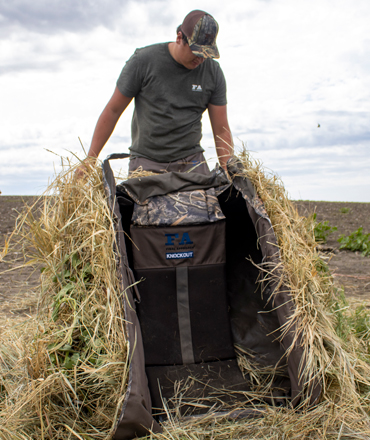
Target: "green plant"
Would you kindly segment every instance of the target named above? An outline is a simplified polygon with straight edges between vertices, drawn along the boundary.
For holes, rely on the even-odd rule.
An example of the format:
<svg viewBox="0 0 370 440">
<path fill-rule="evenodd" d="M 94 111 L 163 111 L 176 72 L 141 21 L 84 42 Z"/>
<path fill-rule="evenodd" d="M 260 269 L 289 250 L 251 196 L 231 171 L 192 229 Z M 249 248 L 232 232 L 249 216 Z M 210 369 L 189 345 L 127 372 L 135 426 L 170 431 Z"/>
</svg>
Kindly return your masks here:
<svg viewBox="0 0 370 440">
<path fill-rule="evenodd" d="M 317 215 L 315 212 L 313 215 L 314 224 L 315 224 L 314 228 L 314 232 L 315 240 L 318 243 L 326 243 L 328 235 L 329 235 L 338 229 L 334 226 L 330 226 L 328 221 L 320 222 L 316 222 L 316 219 Z"/>
<path fill-rule="evenodd" d="M 360 251 L 365 256 L 370 255 L 370 233 L 366 234 L 363 233 L 363 229 L 361 226 L 358 230 L 353 232 L 349 236 L 342 235 L 339 237 L 338 242 L 341 243 L 340 249 L 347 249 L 353 251 Z"/>
<path fill-rule="evenodd" d="M 342 207 L 341 209 L 340 207 L 340 212 L 344 214 L 346 214 L 350 212 L 350 208 L 346 207 Z"/>
<path fill-rule="evenodd" d="M 334 327 L 337 334 L 346 345 L 350 345 L 352 349 L 355 348 L 353 336 L 359 345 L 357 348 L 358 354 L 365 362 L 370 363 L 370 310 L 363 304 L 356 306 L 351 306 L 346 297 L 343 289 L 337 289 L 336 292 L 335 298 L 331 306 L 335 318 Z"/>
</svg>

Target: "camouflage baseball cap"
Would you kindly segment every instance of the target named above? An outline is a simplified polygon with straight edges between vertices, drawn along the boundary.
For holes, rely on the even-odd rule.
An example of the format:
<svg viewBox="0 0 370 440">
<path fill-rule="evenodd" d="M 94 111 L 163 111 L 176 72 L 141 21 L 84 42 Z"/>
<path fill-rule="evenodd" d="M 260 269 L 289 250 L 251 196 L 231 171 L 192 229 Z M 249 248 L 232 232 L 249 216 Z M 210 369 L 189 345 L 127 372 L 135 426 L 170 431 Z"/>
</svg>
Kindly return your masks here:
<svg viewBox="0 0 370 440">
<path fill-rule="evenodd" d="M 200 10 L 194 10 L 186 16 L 180 28 L 187 38 L 190 49 L 197 56 L 205 58 L 218 58 L 220 57 L 218 49 L 216 45 L 216 39 L 219 29 L 218 24 L 212 16 L 205 12 Z"/>
</svg>

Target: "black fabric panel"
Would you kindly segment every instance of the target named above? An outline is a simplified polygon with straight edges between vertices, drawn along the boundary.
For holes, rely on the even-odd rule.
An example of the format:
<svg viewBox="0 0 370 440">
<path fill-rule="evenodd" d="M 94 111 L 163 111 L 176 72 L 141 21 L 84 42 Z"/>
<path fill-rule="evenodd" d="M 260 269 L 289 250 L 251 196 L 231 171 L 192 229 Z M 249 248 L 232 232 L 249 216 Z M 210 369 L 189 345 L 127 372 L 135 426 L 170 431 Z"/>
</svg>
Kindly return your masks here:
<svg viewBox="0 0 370 440">
<path fill-rule="evenodd" d="M 263 297 L 265 304 L 264 311 L 269 313 L 261 313 L 257 319 L 265 331 L 265 337 L 256 324 L 249 329 L 239 326 L 239 331 L 240 345 L 246 349 L 254 340 L 259 339 L 261 343 L 254 346 L 259 348 L 260 359 L 256 359 L 261 363 L 264 361 L 272 365 L 276 363 L 288 364 L 288 371 L 290 379 L 291 397 L 292 406 L 298 406 L 303 385 L 300 378 L 305 362 L 300 336 L 297 332 L 296 324 L 291 322 L 290 330 L 283 337 L 280 329 L 294 313 L 295 305 L 289 288 L 279 282 L 282 269 L 277 241 L 270 221 L 259 207 L 262 203 L 255 198 L 251 204 L 247 203 L 249 214 L 256 229 L 263 256 L 263 268 L 275 271 L 265 286 Z M 250 199 L 253 194 L 249 192 L 250 183 L 247 179 L 235 174 L 232 185 L 238 190 L 244 193 L 246 200 Z M 320 394 L 321 385 L 315 378 L 310 384 L 312 393 L 311 398 L 311 403 L 315 402 Z M 288 349 L 290 353 L 288 357 L 285 357 Z M 269 338 L 275 337 L 269 344 Z M 267 356 L 262 355 L 268 350 Z M 254 336 L 252 330 L 256 330 Z"/>
<path fill-rule="evenodd" d="M 146 365 L 167 365 L 182 364 L 182 360 L 178 319 L 176 288 L 176 272 L 175 268 L 169 268 L 167 269 L 152 269 L 135 271 L 135 276 L 137 280 L 143 279 L 138 286 L 141 298 L 141 302 L 137 306 L 137 311 L 141 325 L 144 347 Z"/>
<path fill-rule="evenodd" d="M 225 269 L 224 263 L 218 265 L 214 265 L 195 267 L 189 267 L 189 298 L 191 318 L 191 323 L 194 353 L 195 362 L 202 362 L 229 359 L 235 357 L 231 333 L 226 292 Z"/>
<path fill-rule="evenodd" d="M 152 269 L 135 271 L 136 279 L 143 279 L 138 285 L 141 298 L 141 302 L 137 305 L 137 311 L 141 325 L 143 337 L 146 365 L 179 365 L 188 362 L 190 358 L 183 359 L 180 335 L 177 291 L 176 268 L 167 269 Z M 225 265 L 217 265 L 183 268 L 188 270 L 188 286 L 191 332 L 194 361 L 199 362 L 230 359 L 235 357 L 229 319 L 225 280 Z"/>
<path fill-rule="evenodd" d="M 179 405 L 179 398 L 181 392 L 181 404 L 179 408 L 181 415 L 188 415 L 203 414 L 210 410 L 215 411 L 222 409 L 226 411 L 229 405 L 237 406 L 240 402 L 240 406 L 247 404 L 243 391 L 250 391 L 249 385 L 244 379 L 235 359 L 182 366 L 151 367 L 147 367 L 146 371 L 153 404 L 153 410 L 154 414 L 163 414 L 162 398 L 165 399 L 170 412 Z M 175 384 L 181 388 L 176 397 Z M 192 405 L 193 402 L 203 405 L 202 407 Z M 229 393 L 233 391 L 236 393 Z"/>
<path fill-rule="evenodd" d="M 266 323 L 276 327 L 284 325 L 294 312 L 295 306 L 294 300 L 292 300 L 290 289 L 284 284 L 278 285 L 279 276 L 283 267 L 276 266 L 280 263 L 280 257 L 275 244 L 276 242 L 272 228 L 268 221 L 263 219 L 258 219 L 256 222 L 258 232 L 261 238 L 261 246 L 266 258 L 264 263 L 266 267 L 274 268 L 275 278 L 273 277 L 268 286 L 269 293 L 274 292 L 273 298 L 269 305 L 268 310 L 273 307 L 277 310 L 270 314 L 274 317 L 274 323 L 269 317 L 270 313 L 266 314 L 264 318 Z M 281 350 L 283 353 L 291 347 L 293 348 L 288 357 L 281 358 L 282 362 L 287 363 L 290 380 L 291 396 L 291 404 L 295 407 L 300 403 L 303 386 L 303 382 L 301 378 L 303 367 L 305 366 L 304 349 L 302 342 L 301 335 L 297 331 L 296 323 L 294 323 L 281 339 Z M 308 393 L 311 394 L 310 405 L 315 404 L 319 398 L 322 390 L 322 384 L 319 378 L 311 376 L 311 380 L 307 388 Z M 273 351 L 272 346 L 268 357 L 279 356 L 277 350 Z M 258 216 L 250 208 L 250 215 L 253 220 Z M 282 332 L 276 332 L 276 337 L 280 336 Z"/>
<path fill-rule="evenodd" d="M 233 337 L 235 342 L 253 354 L 253 361 L 263 366 L 272 366 L 278 364 L 284 354 L 284 350 L 277 338 L 281 333 L 276 331 L 280 326 L 277 311 L 273 310 L 273 304 L 268 302 L 270 290 L 262 291 L 262 285 L 258 280 L 260 276 L 260 268 L 255 266 L 262 263 L 262 254 L 254 224 L 249 214 L 246 203 L 242 195 L 235 187 L 231 187 L 219 196 L 220 206 L 226 218 L 226 248 L 227 270 L 227 287 Z M 257 221 L 266 221 L 261 218 Z"/>
</svg>

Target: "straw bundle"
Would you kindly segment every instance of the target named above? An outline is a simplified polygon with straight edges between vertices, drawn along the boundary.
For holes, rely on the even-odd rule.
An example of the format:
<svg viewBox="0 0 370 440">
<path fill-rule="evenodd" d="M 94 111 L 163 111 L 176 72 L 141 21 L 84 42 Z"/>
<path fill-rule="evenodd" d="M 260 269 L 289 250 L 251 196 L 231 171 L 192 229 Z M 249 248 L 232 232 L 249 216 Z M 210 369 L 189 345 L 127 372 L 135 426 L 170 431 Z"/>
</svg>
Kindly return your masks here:
<svg viewBox="0 0 370 440">
<path fill-rule="evenodd" d="M 114 427 L 124 394 L 127 372 L 127 352 L 120 301 L 123 292 L 116 274 L 115 236 L 112 217 L 105 199 L 100 170 L 96 168 L 91 171 L 85 180 L 75 180 L 73 169 L 59 175 L 50 188 L 36 216 L 30 208 L 19 224 L 18 235 L 27 249 L 32 264 L 41 267 L 41 295 L 37 318 L 2 335 L 2 342 L 0 350 L 0 369 L 1 391 L 0 414 L 1 419 L 0 435 L 1 439 L 47 439 L 88 438 L 101 439 L 108 438 Z"/>
<path fill-rule="evenodd" d="M 20 229 L 21 239 L 32 247 L 33 263 L 42 266 L 40 307 L 37 319 L 3 335 L 0 348 L 0 437 L 6 439 L 109 439 L 123 400 L 127 375 L 126 347 L 120 298 L 124 293 L 116 274 L 117 256 L 114 252 L 114 221 L 106 203 L 99 168 L 93 168 L 85 181 L 75 181 L 72 169 L 57 177 L 36 220 L 29 210 Z M 282 261 L 281 282 L 291 290 L 296 309 L 285 330 L 298 323 L 297 334 L 305 351 L 302 374 L 308 384 L 317 377 L 324 385 L 322 400 L 314 409 L 307 409 L 307 399 L 298 409 L 280 408 L 265 405 L 262 418 L 232 421 L 214 418 L 211 414 L 205 418 L 191 421 L 171 419 L 164 424 L 164 433 L 151 436 L 160 439 L 215 439 L 244 438 L 287 439 L 337 439 L 341 438 L 366 439 L 370 437 L 370 427 L 368 415 L 370 391 L 370 368 L 366 341 L 357 338 L 350 332 L 341 305 L 343 301 L 337 297 L 327 266 L 317 253 L 313 231 L 314 221 L 300 217 L 288 198 L 282 184 L 275 175 L 267 176 L 262 167 L 243 152 L 240 157 L 244 167 L 243 172 L 255 185 L 268 213 L 276 234 Z M 257 385 L 250 396 L 251 400 L 266 393 L 273 371 L 258 371 L 240 354 L 239 364 Z M 343 329 L 339 337 L 335 330 Z"/>
<path fill-rule="evenodd" d="M 337 334 L 335 330 L 338 323 L 337 305 L 341 300 L 334 286 L 333 280 L 327 265 L 318 252 L 314 234 L 314 223 L 313 218 L 300 217 L 294 206 L 288 198 L 282 182 L 276 175 L 266 175 L 260 163 L 253 161 L 245 151 L 240 156 L 247 177 L 254 183 L 259 195 L 263 201 L 277 238 L 283 267 L 281 282 L 289 288 L 296 307 L 296 311 L 287 326 L 294 322 L 300 323 L 296 333 L 302 336 L 302 345 L 305 351 L 306 372 L 302 374 L 308 378 L 316 376 L 326 385 L 328 380 L 327 376 L 330 371 L 332 389 L 335 381 L 341 395 L 347 398 L 351 395 L 355 401 L 357 394 L 354 384 L 363 382 L 367 383 L 370 378 L 370 370 L 368 364 L 364 362 L 358 362 L 356 358 L 365 355 L 363 342 L 348 333 L 348 341 L 343 341 Z M 365 360 L 369 363 L 370 359 L 365 356 Z"/>
</svg>

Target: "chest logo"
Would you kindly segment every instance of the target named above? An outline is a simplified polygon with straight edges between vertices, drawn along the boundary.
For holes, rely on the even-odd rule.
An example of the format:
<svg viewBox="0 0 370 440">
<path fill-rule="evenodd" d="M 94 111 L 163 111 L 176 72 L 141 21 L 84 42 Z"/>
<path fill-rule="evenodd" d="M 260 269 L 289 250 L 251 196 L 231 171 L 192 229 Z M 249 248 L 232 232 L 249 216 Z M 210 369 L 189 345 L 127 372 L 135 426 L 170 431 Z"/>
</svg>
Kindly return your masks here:
<svg viewBox="0 0 370 440">
<path fill-rule="evenodd" d="M 192 91 L 198 92 L 202 92 L 202 86 L 200 85 L 192 84 Z"/>
</svg>

